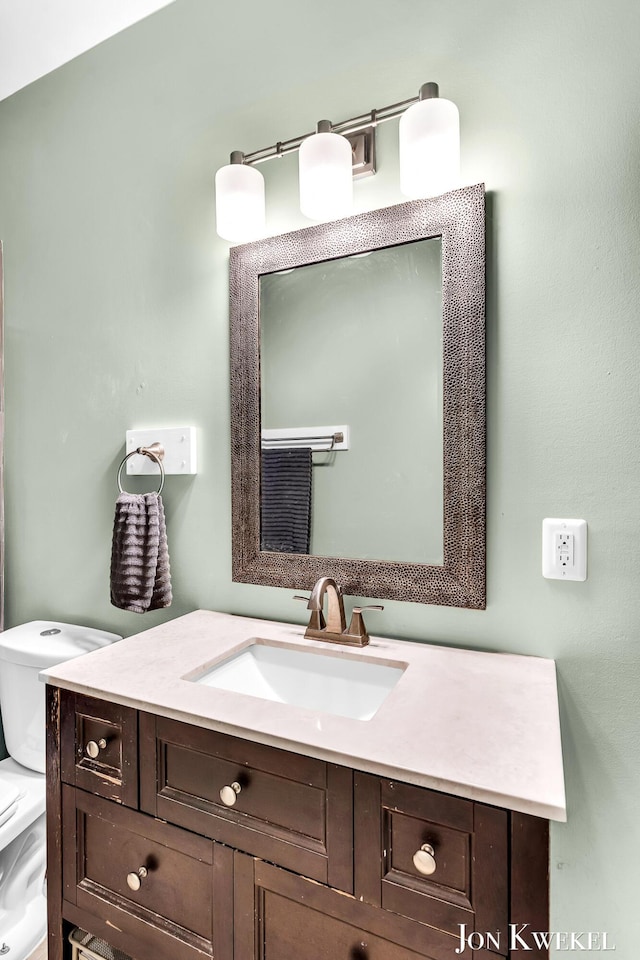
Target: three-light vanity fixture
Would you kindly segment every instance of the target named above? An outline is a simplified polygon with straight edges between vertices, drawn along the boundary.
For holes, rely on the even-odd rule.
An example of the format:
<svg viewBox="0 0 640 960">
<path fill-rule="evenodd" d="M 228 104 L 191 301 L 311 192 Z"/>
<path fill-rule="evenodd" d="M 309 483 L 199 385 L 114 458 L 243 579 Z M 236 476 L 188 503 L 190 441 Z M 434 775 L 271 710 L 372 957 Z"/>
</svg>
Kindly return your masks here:
<svg viewBox="0 0 640 960">
<path fill-rule="evenodd" d="M 459 116 L 456 104 L 440 97 L 437 83 L 430 82 L 422 85 L 418 96 L 335 124 L 327 120 L 318 121 L 316 133 L 303 135 L 248 154 L 238 151 L 231 152 L 230 163 L 217 171 L 215 179 L 217 232 L 223 238 L 235 243 L 258 239 L 265 234 L 265 196 L 264 179 L 256 167 L 260 163 L 298 151 L 299 156 L 300 211 L 311 220 L 327 221 L 350 215 L 353 197 L 353 179 L 375 173 L 375 128 L 382 122 L 400 117 L 399 136 L 400 190 L 410 199 L 437 196 L 459 185 L 460 148 L 459 143 Z"/>
</svg>

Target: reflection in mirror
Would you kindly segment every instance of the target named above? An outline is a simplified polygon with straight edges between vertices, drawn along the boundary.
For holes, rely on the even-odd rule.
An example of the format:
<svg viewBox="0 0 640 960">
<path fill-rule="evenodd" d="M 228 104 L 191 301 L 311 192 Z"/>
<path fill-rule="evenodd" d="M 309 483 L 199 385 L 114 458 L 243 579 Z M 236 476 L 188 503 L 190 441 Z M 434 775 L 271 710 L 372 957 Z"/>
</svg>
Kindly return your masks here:
<svg viewBox="0 0 640 960">
<path fill-rule="evenodd" d="M 485 469 L 484 186 L 479 184 L 425 200 L 417 200 L 241 245 L 230 250 L 230 319 L 233 564 L 233 581 L 310 590 L 320 577 L 331 576 L 352 596 L 386 598 L 482 609 L 485 605 Z M 305 481 L 295 502 L 284 500 L 282 514 L 294 516 L 298 525 L 288 545 L 265 519 L 272 449 L 264 450 L 264 430 L 287 428 L 346 434 L 331 453 L 307 452 Z M 311 531 L 308 503 L 314 508 Z"/>
<path fill-rule="evenodd" d="M 275 491 L 272 465 L 265 472 L 263 460 L 276 454 L 263 450 L 262 549 L 334 556 L 434 564 L 443 563 L 442 366 L 442 243 L 436 237 L 265 275 L 260 278 L 261 431 L 307 428 L 312 435 L 317 424 L 348 424 L 348 450 L 286 454 L 286 441 L 277 457 L 280 471 L 285 457 L 286 476 Z M 290 537 L 290 525 L 298 510 L 307 541 Z M 274 495 L 285 526 L 265 522 L 275 510 Z"/>
</svg>

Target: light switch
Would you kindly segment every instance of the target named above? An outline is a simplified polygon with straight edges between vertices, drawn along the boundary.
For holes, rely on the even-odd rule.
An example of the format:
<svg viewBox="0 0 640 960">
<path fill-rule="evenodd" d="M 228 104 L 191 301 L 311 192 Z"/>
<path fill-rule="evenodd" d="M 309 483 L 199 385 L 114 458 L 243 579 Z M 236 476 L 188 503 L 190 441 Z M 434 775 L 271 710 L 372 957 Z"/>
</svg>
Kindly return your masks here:
<svg viewBox="0 0 640 960">
<path fill-rule="evenodd" d="M 545 518 L 542 525 L 542 573 L 545 578 L 584 581 L 587 577 L 587 522 L 581 519 Z"/>
</svg>

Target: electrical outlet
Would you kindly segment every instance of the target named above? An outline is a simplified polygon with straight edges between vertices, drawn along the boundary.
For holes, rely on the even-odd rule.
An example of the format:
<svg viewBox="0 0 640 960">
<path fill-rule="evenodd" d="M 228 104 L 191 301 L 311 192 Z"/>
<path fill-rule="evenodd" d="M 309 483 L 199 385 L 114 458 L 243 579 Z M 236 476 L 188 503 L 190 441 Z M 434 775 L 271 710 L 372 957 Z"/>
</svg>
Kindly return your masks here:
<svg viewBox="0 0 640 960">
<path fill-rule="evenodd" d="M 580 519 L 545 518 L 542 525 L 542 573 L 545 578 L 584 581 L 587 577 L 587 522 Z"/>
</svg>

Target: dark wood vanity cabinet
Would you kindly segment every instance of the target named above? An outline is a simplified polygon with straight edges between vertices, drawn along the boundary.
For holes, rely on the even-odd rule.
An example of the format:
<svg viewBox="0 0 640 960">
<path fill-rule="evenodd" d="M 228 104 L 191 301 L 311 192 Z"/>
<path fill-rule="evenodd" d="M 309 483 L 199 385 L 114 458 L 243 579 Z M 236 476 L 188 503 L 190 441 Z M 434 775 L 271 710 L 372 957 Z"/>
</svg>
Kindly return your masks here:
<svg viewBox="0 0 640 960">
<path fill-rule="evenodd" d="M 466 949 L 462 956 L 483 960 L 507 958 L 509 922 L 538 924 L 533 929 L 547 929 L 547 826 L 546 821 L 388 779 L 55 688 L 48 688 L 48 822 L 49 960 L 67 960 L 71 953 L 64 937 L 75 924 L 138 960 L 439 960 L 455 960 L 461 930 L 492 934 L 492 949 Z M 93 758 L 86 750 L 88 740 L 103 744 Z M 424 849 L 427 865 L 413 858 Z"/>
</svg>

